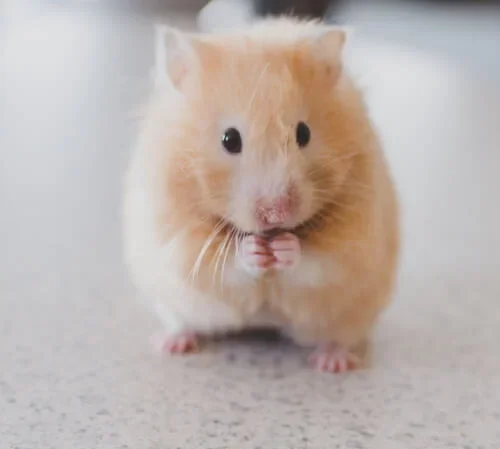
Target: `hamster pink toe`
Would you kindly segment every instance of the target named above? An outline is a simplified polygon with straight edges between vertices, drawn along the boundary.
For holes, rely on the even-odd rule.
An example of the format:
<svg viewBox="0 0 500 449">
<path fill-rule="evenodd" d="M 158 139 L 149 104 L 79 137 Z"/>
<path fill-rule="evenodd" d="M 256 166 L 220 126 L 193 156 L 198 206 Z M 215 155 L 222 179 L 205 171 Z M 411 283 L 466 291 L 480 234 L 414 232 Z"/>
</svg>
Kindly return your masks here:
<svg viewBox="0 0 500 449">
<path fill-rule="evenodd" d="M 154 348 L 159 352 L 166 354 L 185 354 L 197 352 L 199 348 L 197 336 L 190 333 L 186 333 L 173 336 L 172 335 L 158 334 L 152 335 L 151 342 Z"/>
<path fill-rule="evenodd" d="M 245 268 L 249 270 L 262 270 L 271 267 L 274 262 L 274 259 L 266 244 L 265 240 L 255 235 L 250 235 L 243 238 L 241 241 L 239 249 L 239 258 Z"/>
<path fill-rule="evenodd" d="M 291 268 L 297 265 L 300 260 L 301 250 L 300 241 L 296 235 L 289 233 L 285 233 L 276 237 L 270 242 L 269 246 L 276 261 L 274 267 L 278 269 L 287 268 Z"/>
<path fill-rule="evenodd" d="M 321 348 L 315 351 L 310 358 L 310 362 L 315 369 L 322 372 L 337 373 L 344 373 L 359 368 L 361 364 L 359 357 L 340 345 L 329 345 Z"/>
</svg>

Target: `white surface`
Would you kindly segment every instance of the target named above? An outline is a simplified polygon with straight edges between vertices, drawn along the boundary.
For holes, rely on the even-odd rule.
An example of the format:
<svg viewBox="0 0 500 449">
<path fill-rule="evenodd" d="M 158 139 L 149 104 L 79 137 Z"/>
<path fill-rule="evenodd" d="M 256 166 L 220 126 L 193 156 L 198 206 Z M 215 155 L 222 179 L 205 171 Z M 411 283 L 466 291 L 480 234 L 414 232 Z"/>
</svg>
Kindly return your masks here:
<svg viewBox="0 0 500 449">
<path fill-rule="evenodd" d="M 269 448 L 367 448 L 382 449 L 500 448 L 500 279 L 500 209 L 498 197 L 500 190 L 500 98 L 498 92 L 460 76 L 455 71 L 424 56 L 385 46 L 356 44 L 354 64 L 381 130 L 401 196 L 404 228 L 404 248 L 399 285 L 393 306 L 384 317 L 376 336 L 374 364 L 370 370 L 338 377 L 311 372 L 304 362 L 306 354 L 287 344 L 252 341 L 232 341 L 211 345 L 205 352 L 192 358 L 164 359 L 152 354 L 146 340 L 158 324 L 137 306 L 121 262 L 119 209 L 121 176 L 133 132 L 129 113 L 153 58 L 153 30 L 114 19 L 62 18 L 58 26 L 57 16 L 23 37 L 24 56 L 6 51 L 0 81 L 0 211 L 0 431 L 2 448 L 44 449 Z M 39 52 L 60 56 L 44 58 L 48 65 L 36 73 Z M 70 23 L 72 48 L 64 45 Z M 43 41 L 37 38 L 36 30 L 45 32 Z"/>
</svg>

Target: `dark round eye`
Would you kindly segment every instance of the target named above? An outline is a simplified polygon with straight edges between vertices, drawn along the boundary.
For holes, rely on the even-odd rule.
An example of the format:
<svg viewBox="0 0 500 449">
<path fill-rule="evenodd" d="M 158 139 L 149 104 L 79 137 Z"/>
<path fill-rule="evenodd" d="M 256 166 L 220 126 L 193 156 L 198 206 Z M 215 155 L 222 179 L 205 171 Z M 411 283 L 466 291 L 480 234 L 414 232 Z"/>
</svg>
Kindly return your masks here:
<svg viewBox="0 0 500 449">
<path fill-rule="evenodd" d="M 296 141 L 299 147 L 303 148 L 304 147 L 308 144 L 310 140 L 311 134 L 309 127 L 303 122 L 299 122 L 296 129 Z"/>
<path fill-rule="evenodd" d="M 242 141 L 241 136 L 239 132 L 236 128 L 228 128 L 224 133 L 221 140 L 222 144 L 228 153 L 233 154 L 237 154 L 241 153 L 242 149 Z"/>
</svg>

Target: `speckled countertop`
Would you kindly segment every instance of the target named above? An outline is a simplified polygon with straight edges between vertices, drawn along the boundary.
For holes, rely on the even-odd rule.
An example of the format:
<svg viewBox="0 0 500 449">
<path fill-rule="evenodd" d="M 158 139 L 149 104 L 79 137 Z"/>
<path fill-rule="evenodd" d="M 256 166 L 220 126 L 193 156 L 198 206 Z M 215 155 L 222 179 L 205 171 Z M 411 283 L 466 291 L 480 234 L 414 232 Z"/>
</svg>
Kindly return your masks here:
<svg viewBox="0 0 500 449">
<path fill-rule="evenodd" d="M 357 448 L 390 449 L 498 449 L 500 445 L 500 282 L 497 275 L 500 259 L 500 212 L 498 205 L 500 150 L 500 95 L 492 88 L 469 81 L 424 56 L 385 47 L 359 48 L 364 63 L 372 64 L 369 95 L 374 117 L 381 128 L 402 197 L 405 243 L 399 286 L 394 305 L 384 317 L 376 336 L 373 368 L 343 376 L 320 375 L 307 369 L 303 352 L 283 342 L 250 338 L 214 344 L 195 357 L 168 359 L 152 354 L 146 339 L 158 324 L 134 302 L 134 295 L 120 261 L 119 182 L 134 129 L 132 107 L 143 94 L 152 55 L 152 27 L 134 17 L 62 11 L 45 14 L 6 41 L 0 74 L 0 347 L 0 448 L 5 449 L 227 449 L 338 449 Z"/>
</svg>

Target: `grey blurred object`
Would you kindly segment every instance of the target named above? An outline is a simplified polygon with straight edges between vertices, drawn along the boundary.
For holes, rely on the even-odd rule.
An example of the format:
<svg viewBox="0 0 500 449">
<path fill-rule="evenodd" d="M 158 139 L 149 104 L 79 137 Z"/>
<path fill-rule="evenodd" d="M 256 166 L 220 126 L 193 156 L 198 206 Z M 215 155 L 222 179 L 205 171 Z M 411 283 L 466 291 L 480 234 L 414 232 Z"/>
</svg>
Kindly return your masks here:
<svg viewBox="0 0 500 449">
<path fill-rule="evenodd" d="M 255 11 L 257 15 L 262 16 L 287 14 L 291 13 L 294 15 L 301 17 L 320 18 L 324 17 L 330 8 L 337 6 L 341 2 L 338 0 L 253 0 Z"/>
<path fill-rule="evenodd" d="M 224 30 L 237 27 L 251 22 L 258 17 L 279 15 L 286 14 L 292 14 L 299 17 L 318 18 L 329 17 L 333 11 L 331 8 L 339 5 L 341 2 L 337 0 L 333 2 L 321 0 L 300 0 L 296 1 L 280 0 L 211 0 L 202 8 L 197 17 L 198 26 L 202 31 L 210 32 Z"/>
<path fill-rule="evenodd" d="M 238 27 L 252 22 L 255 17 L 255 13 L 253 5 L 249 1 L 241 0 L 212 0 L 199 11 L 197 18 L 197 24 L 200 30 L 204 32 L 216 32 Z"/>
</svg>

